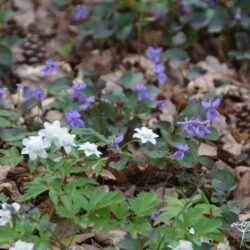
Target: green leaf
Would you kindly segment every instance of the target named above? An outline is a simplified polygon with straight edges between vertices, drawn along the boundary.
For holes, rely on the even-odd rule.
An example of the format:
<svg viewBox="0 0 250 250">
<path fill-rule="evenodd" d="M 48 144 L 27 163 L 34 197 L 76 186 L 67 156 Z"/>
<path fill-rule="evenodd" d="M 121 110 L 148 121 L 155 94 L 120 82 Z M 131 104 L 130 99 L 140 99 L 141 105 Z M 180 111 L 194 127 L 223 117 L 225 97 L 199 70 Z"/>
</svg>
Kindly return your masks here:
<svg viewBox="0 0 250 250">
<path fill-rule="evenodd" d="M 2 8 L 1 10 L 0 8 L 0 23 L 4 23 L 8 21 L 12 16 L 13 13 L 11 9 Z"/>
<path fill-rule="evenodd" d="M 1 110 L 0 112 L 0 116 L 5 117 L 12 117 L 16 118 L 20 116 L 20 114 L 12 111 L 6 110 Z"/>
<path fill-rule="evenodd" d="M 158 139 L 156 145 L 150 144 L 152 143 L 147 143 L 143 145 L 141 149 L 145 154 L 151 158 L 155 159 L 158 158 L 162 158 L 166 156 L 168 152 L 168 149 L 165 140 L 161 139 Z"/>
<path fill-rule="evenodd" d="M 152 209 L 160 203 L 160 199 L 154 194 L 152 193 L 142 192 L 135 198 L 130 200 L 129 203 L 132 209 L 138 217 L 149 215 L 152 213 Z"/>
<path fill-rule="evenodd" d="M 165 56 L 163 57 L 169 60 L 183 61 L 184 60 L 187 58 L 187 52 L 185 50 L 178 48 L 171 48 L 173 49 L 169 49 L 165 51 L 163 55 Z"/>
<path fill-rule="evenodd" d="M 12 63 L 12 57 L 10 49 L 7 48 L 7 47 L 0 45 L 0 65 L 8 67 L 10 67 Z"/>
<path fill-rule="evenodd" d="M 207 26 L 214 16 L 215 13 L 214 10 L 210 9 L 206 9 L 205 11 L 193 11 L 190 16 L 191 18 L 191 26 L 194 28 L 192 29 L 198 30 L 203 28 Z"/>
<path fill-rule="evenodd" d="M 24 114 L 25 113 L 37 105 L 40 102 L 34 97 L 30 97 L 21 104 L 21 112 Z"/>
<path fill-rule="evenodd" d="M 12 126 L 12 122 L 5 118 L 1 117 L 0 118 L 0 127 L 11 127 Z"/>
<path fill-rule="evenodd" d="M 15 166 L 19 164 L 23 160 L 23 156 L 19 154 L 18 150 L 16 148 L 12 148 L 7 150 L 0 149 L 0 153 L 4 155 L 0 157 L 0 164 L 6 165 L 11 164 L 13 164 Z"/>
<path fill-rule="evenodd" d="M 218 191 L 221 192 L 226 192 L 224 193 L 230 192 L 236 189 L 237 188 L 237 184 L 234 179 L 234 177 L 232 173 L 226 170 L 220 170 L 216 172 L 215 172 L 213 176 L 212 183 L 213 188 Z"/>
<path fill-rule="evenodd" d="M 62 91 L 67 89 L 71 87 L 73 78 L 69 76 L 67 76 L 57 79 L 49 84 L 48 89 L 48 91 L 50 94 L 57 95 Z"/>
<path fill-rule="evenodd" d="M 6 128 L 4 129 L 0 132 L 0 136 L 3 141 L 8 142 L 17 141 L 23 139 L 25 137 L 26 137 L 28 131 L 24 128 Z"/>
<path fill-rule="evenodd" d="M 121 77 L 118 81 L 118 83 L 125 87 L 126 88 L 132 88 L 136 85 L 142 82 L 143 82 L 144 76 L 142 73 L 138 72 L 139 73 L 128 73 Z"/>
<path fill-rule="evenodd" d="M 127 163 L 130 157 L 125 155 L 122 155 L 119 161 L 111 162 L 109 164 L 110 167 L 115 169 L 119 171 L 123 169 Z"/>
</svg>

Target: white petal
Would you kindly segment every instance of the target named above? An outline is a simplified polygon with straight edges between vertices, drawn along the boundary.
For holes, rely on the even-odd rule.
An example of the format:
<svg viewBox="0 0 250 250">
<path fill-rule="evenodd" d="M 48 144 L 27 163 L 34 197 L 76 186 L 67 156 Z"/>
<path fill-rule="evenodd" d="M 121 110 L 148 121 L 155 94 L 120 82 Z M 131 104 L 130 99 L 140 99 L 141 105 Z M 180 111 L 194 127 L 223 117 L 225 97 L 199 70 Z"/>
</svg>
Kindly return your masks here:
<svg viewBox="0 0 250 250">
<path fill-rule="evenodd" d="M 21 207 L 20 204 L 16 203 L 15 201 L 12 205 L 12 206 L 15 210 L 17 212 L 20 208 Z"/>
<path fill-rule="evenodd" d="M 155 145 L 156 144 L 156 140 L 152 138 L 152 139 L 148 141 Z"/>
<path fill-rule="evenodd" d="M 29 152 L 28 148 L 23 148 L 21 152 L 21 154 L 29 154 Z"/>
<path fill-rule="evenodd" d="M 38 156 L 36 156 L 38 155 L 32 152 L 29 152 L 29 156 L 30 160 L 36 160 Z"/>
</svg>

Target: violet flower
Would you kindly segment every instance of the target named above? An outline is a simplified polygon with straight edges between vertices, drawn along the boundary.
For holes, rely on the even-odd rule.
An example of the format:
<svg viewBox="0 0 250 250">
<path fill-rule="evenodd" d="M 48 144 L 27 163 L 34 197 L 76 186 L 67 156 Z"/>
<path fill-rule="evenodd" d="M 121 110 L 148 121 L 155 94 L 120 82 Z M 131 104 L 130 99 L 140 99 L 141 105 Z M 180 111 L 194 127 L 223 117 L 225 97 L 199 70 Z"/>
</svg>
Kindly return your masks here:
<svg viewBox="0 0 250 250">
<path fill-rule="evenodd" d="M 95 102 L 95 97 L 93 96 L 89 96 L 91 97 L 86 97 L 84 101 L 83 100 L 79 107 L 80 110 L 85 110 L 89 108 L 91 104 Z"/>
<path fill-rule="evenodd" d="M 236 22 L 240 22 L 242 18 L 241 12 L 239 11 L 237 11 L 234 15 L 234 19 Z"/>
<path fill-rule="evenodd" d="M 149 46 L 147 50 L 148 54 L 148 59 L 152 61 L 157 64 L 160 63 L 161 59 L 161 54 L 163 50 L 163 48 L 159 47 L 160 48 L 155 48 L 151 46 Z"/>
<path fill-rule="evenodd" d="M 6 89 L 2 88 L 0 88 L 0 101 L 2 101 L 4 96 L 6 93 Z"/>
<path fill-rule="evenodd" d="M 35 88 L 27 85 L 23 85 L 23 97 L 26 98 L 34 97 L 37 101 L 41 101 L 45 99 L 46 95 L 46 93 L 45 89 L 41 87 Z"/>
<path fill-rule="evenodd" d="M 168 78 L 166 74 L 164 73 L 161 74 L 157 76 L 159 77 L 157 79 L 159 84 L 162 85 L 166 82 Z"/>
<path fill-rule="evenodd" d="M 83 90 L 88 86 L 84 83 L 78 83 L 80 84 L 75 84 L 72 89 L 72 91 L 70 95 L 71 100 L 72 99 L 76 99 L 80 102 L 81 102 L 85 101 L 86 97 L 84 93 L 83 94 Z"/>
<path fill-rule="evenodd" d="M 181 5 L 183 12 L 189 12 L 190 10 L 190 6 L 188 2 L 183 0 L 182 2 L 181 0 Z"/>
<path fill-rule="evenodd" d="M 85 126 L 85 124 L 83 120 L 81 118 L 80 113 L 74 110 L 70 112 L 66 112 L 65 115 L 66 119 L 66 123 L 69 127 L 73 129 L 76 128 L 80 128 Z"/>
<path fill-rule="evenodd" d="M 179 144 L 177 147 L 178 150 L 172 154 L 172 157 L 176 159 L 177 160 L 182 160 L 184 157 L 186 152 L 188 151 L 189 147 L 190 146 L 186 145 Z"/>
<path fill-rule="evenodd" d="M 215 101 L 211 102 L 213 101 L 206 102 L 208 101 L 202 101 L 201 103 L 203 107 L 207 110 L 206 115 L 206 119 L 209 120 L 213 120 L 215 118 L 220 116 L 220 114 L 216 109 L 220 104 L 221 101 L 220 98 L 216 98 Z"/>
<path fill-rule="evenodd" d="M 75 19 L 78 20 L 83 20 L 87 18 L 89 14 L 89 8 L 87 6 L 83 5 L 77 5 L 75 9 Z"/>
<path fill-rule="evenodd" d="M 164 106 L 169 102 L 166 100 L 156 100 L 156 105 L 159 110 L 163 110 Z"/>
<path fill-rule="evenodd" d="M 34 91 L 34 96 L 38 101 L 42 101 L 44 100 L 46 96 L 46 92 L 44 88 L 40 87 L 38 89 L 37 87 Z"/>
<path fill-rule="evenodd" d="M 120 150 L 119 144 L 124 140 L 124 136 L 125 135 L 121 134 L 116 137 L 115 138 L 113 142 L 112 142 L 108 145 L 108 149 L 111 151 L 115 151 Z"/>
<path fill-rule="evenodd" d="M 135 86 L 134 85 L 134 89 L 137 93 L 137 100 L 140 102 L 146 99 L 151 99 L 151 96 L 146 85 L 142 83 L 140 84 L 139 84 Z"/>
<path fill-rule="evenodd" d="M 48 61 L 47 59 L 43 68 L 42 69 L 42 73 L 43 71 L 44 75 L 48 75 L 46 76 L 53 74 L 54 71 L 58 70 L 60 66 L 58 62 L 52 59 L 48 59 Z"/>
<path fill-rule="evenodd" d="M 199 119 L 191 118 L 193 119 L 182 121 L 184 122 L 177 122 L 178 125 L 183 125 L 183 129 L 188 136 L 193 136 L 204 137 L 210 133 L 211 131 L 207 128 L 207 124 L 210 122 L 207 120 L 203 121 L 197 120 Z"/>
</svg>

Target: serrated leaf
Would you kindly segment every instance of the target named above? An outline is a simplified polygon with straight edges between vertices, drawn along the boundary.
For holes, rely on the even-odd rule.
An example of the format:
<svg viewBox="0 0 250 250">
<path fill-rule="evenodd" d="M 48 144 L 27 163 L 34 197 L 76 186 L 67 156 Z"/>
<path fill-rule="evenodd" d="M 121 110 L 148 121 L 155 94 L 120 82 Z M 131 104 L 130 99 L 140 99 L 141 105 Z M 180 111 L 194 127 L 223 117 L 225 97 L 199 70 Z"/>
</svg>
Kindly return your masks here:
<svg viewBox="0 0 250 250">
<path fill-rule="evenodd" d="M 73 78 L 69 76 L 67 76 L 57 79 L 49 84 L 48 88 L 48 92 L 51 94 L 57 95 L 62 91 L 67 89 L 71 87 Z"/>
<path fill-rule="evenodd" d="M 158 158 L 162 158 L 166 156 L 168 152 L 168 149 L 165 141 L 160 139 L 158 139 L 156 145 L 154 145 L 150 143 L 144 144 L 142 148 L 141 148 L 143 153 L 144 153 L 151 158 L 155 159 Z"/>
<path fill-rule="evenodd" d="M 143 216 L 149 215 L 152 213 L 152 209 L 160 203 L 160 199 L 154 194 L 152 193 L 148 193 L 145 192 L 141 193 L 135 198 L 129 201 L 131 208 L 135 213 L 138 217 Z"/>
</svg>

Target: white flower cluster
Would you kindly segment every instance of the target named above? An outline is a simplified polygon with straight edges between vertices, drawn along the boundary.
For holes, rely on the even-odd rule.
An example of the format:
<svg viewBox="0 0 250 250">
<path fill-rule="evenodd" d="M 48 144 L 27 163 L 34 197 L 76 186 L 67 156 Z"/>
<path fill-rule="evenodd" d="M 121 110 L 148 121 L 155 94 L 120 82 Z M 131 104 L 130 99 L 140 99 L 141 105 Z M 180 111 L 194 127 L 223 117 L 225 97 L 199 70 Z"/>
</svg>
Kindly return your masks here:
<svg viewBox="0 0 250 250">
<path fill-rule="evenodd" d="M 44 129 L 38 130 L 38 136 L 31 136 L 28 138 L 23 139 L 22 144 L 25 146 L 20 153 L 29 155 L 30 160 L 34 160 L 39 157 L 43 158 L 47 158 L 47 153 L 45 149 L 50 147 L 53 143 L 58 149 L 63 147 L 66 153 L 69 154 L 72 148 L 76 146 L 75 142 L 74 142 L 76 135 L 73 135 L 68 132 L 68 128 L 64 127 L 61 127 L 60 121 L 54 121 L 52 124 L 48 122 L 44 122 Z M 77 150 L 84 150 L 85 156 L 95 155 L 99 157 L 102 153 L 97 150 L 97 146 L 93 143 L 87 142 L 83 144 L 77 146 L 80 148 Z"/>
<path fill-rule="evenodd" d="M 184 240 L 180 240 L 178 245 L 173 249 L 178 250 L 193 250 L 193 247 L 192 242 Z"/>
<path fill-rule="evenodd" d="M 15 242 L 14 246 L 10 247 L 9 250 L 33 250 L 34 248 L 34 244 L 29 242 L 21 241 L 23 240 L 19 240 Z"/>
<path fill-rule="evenodd" d="M 10 224 L 8 225 L 12 226 L 12 214 L 18 212 L 20 208 L 20 205 L 18 203 L 14 202 L 15 203 L 11 204 L 4 203 L 0 206 L 2 206 L 2 209 L 0 209 L 0 226 L 4 226 Z"/>
<path fill-rule="evenodd" d="M 142 143 L 150 142 L 151 143 L 154 145 L 156 144 L 156 139 L 154 138 L 160 137 L 157 134 L 153 133 L 153 131 L 152 130 L 145 127 L 141 127 L 143 128 L 137 128 L 135 129 L 136 133 L 133 134 L 133 138 L 137 138 L 141 140 Z"/>
<path fill-rule="evenodd" d="M 28 138 L 23 139 L 22 143 L 25 147 L 22 149 L 21 154 L 28 154 L 31 161 L 32 160 L 36 160 L 38 157 L 45 158 L 48 156 L 46 150 L 48 148 L 53 144 L 59 149 L 63 147 L 65 151 L 68 155 L 73 147 L 77 147 L 74 141 L 76 136 L 69 133 L 67 127 L 61 127 L 60 121 L 54 121 L 52 124 L 48 122 L 44 122 L 44 129 L 38 130 L 38 136 L 31 136 Z M 136 133 L 133 134 L 133 138 L 138 138 L 143 143 L 149 142 L 155 145 L 157 140 L 155 138 L 160 137 L 156 134 L 152 130 L 145 127 L 140 128 L 135 128 Z M 78 150 L 83 150 L 86 156 L 95 155 L 99 158 L 102 153 L 97 149 L 97 144 L 86 142 L 83 144 L 78 145 Z"/>
<path fill-rule="evenodd" d="M 44 150 L 49 147 L 53 144 L 58 148 L 59 148 L 63 147 L 66 153 L 69 154 L 73 146 L 76 146 L 74 142 L 75 136 L 76 135 L 73 135 L 68 132 L 68 128 L 64 127 L 61 127 L 60 121 L 56 121 L 51 124 L 52 123 L 46 122 L 44 124 L 44 129 L 42 129 L 38 132 L 38 136 L 31 136 L 28 138 L 23 139 L 22 144 L 25 146 L 21 152 L 23 154 L 28 154 L 30 159 L 33 160 L 37 159 L 39 157 L 43 158 L 47 158 L 47 152 Z"/>
</svg>

